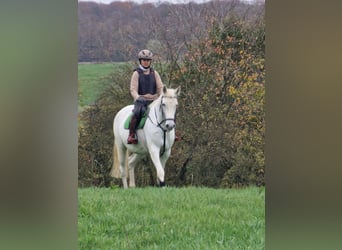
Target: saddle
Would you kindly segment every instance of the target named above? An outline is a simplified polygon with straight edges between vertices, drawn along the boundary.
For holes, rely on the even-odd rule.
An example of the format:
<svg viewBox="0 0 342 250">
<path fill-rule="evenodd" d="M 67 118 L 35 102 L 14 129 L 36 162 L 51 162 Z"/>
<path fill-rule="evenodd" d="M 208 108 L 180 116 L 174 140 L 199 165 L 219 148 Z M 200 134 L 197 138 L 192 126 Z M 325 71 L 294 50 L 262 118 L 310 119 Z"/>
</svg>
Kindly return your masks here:
<svg viewBox="0 0 342 250">
<path fill-rule="evenodd" d="M 147 109 L 146 113 L 145 111 L 141 118 L 139 123 L 136 129 L 141 129 L 143 128 L 148 117 L 149 109 Z M 129 129 L 129 125 L 133 115 L 133 113 L 131 113 L 127 118 L 125 121 L 124 126 L 125 129 Z"/>
</svg>

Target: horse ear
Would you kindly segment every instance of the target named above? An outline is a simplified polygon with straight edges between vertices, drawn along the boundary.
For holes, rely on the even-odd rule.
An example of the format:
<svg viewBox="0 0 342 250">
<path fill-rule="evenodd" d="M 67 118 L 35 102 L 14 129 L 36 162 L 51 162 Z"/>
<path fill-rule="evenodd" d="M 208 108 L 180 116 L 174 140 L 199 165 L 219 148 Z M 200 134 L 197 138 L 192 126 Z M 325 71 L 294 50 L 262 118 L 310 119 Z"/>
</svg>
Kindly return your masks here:
<svg viewBox="0 0 342 250">
<path fill-rule="evenodd" d="M 177 96 L 180 95 L 181 86 L 180 86 L 176 88 L 176 92 Z"/>
</svg>

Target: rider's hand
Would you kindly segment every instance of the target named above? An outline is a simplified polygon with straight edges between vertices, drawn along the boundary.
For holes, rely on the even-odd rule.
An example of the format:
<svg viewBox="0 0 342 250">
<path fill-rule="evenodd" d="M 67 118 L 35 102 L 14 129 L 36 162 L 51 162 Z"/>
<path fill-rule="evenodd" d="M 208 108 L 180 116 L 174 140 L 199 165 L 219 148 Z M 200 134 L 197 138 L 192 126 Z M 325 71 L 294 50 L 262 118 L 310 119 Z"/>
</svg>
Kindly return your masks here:
<svg viewBox="0 0 342 250">
<path fill-rule="evenodd" d="M 145 99 L 150 100 L 154 100 L 155 99 L 155 95 L 149 94 L 145 94 L 144 97 Z"/>
</svg>

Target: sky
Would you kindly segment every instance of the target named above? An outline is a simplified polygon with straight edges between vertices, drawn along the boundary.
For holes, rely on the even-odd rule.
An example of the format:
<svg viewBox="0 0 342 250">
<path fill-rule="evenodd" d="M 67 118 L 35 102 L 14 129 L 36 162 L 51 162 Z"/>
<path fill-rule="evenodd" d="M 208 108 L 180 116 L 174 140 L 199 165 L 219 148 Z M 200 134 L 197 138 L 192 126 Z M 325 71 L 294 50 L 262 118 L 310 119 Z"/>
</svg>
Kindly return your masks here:
<svg viewBox="0 0 342 250">
<path fill-rule="evenodd" d="M 100 3 L 108 4 L 115 1 L 122 1 L 120 2 L 126 1 L 130 1 L 138 3 L 148 3 L 146 2 L 153 3 L 165 2 L 166 1 L 172 3 L 185 3 L 192 2 L 201 3 L 211 1 L 209 0 L 77 0 L 80 2 L 88 1 Z M 243 0 L 241 1 L 250 2 L 255 0 Z"/>
</svg>

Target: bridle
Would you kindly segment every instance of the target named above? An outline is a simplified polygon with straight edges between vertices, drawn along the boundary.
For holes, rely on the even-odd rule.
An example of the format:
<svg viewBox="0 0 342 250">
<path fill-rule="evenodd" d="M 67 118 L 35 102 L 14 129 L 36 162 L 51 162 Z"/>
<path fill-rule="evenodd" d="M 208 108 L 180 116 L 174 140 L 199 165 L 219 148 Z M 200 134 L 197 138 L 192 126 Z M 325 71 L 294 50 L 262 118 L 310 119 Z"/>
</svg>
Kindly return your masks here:
<svg viewBox="0 0 342 250">
<path fill-rule="evenodd" d="M 161 98 L 160 107 L 159 105 L 159 110 L 161 110 L 162 114 L 162 116 L 164 119 L 160 122 L 156 121 L 158 122 L 157 126 L 163 130 L 165 132 L 168 130 L 162 127 L 163 122 L 164 124 L 167 121 L 173 121 L 175 124 L 175 120 L 176 110 L 175 113 L 174 118 L 164 118 L 165 116 L 165 113 L 163 107 L 163 98 L 173 98 L 177 99 L 177 97 L 175 96 L 170 97 L 168 96 L 162 96 Z M 155 115 L 157 121 L 157 119 L 156 110 L 155 111 Z"/>
<path fill-rule="evenodd" d="M 176 110 L 175 113 L 174 118 L 165 118 L 165 113 L 163 107 L 163 98 L 173 98 L 177 99 L 177 96 L 162 96 L 161 99 L 159 107 L 160 112 L 161 111 L 163 119 L 159 122 L 158 119 L 156 108 L 154 109 L 155 113 L 155 117 L 157 124 L 154 122 L 153 121 L 149 115 L 148 116 L 149 120 L 150 118 L 151 123 L 160 128 L 163 132 L 163 146 L 162 150 L 160 154 L 162 156 L 165 152 L 166 134 L 168 131 L 169 130 L 162 126 L 167 121 L 172 121 L 175 123 Z"/>
<path fill-rule="evenodd" d="M 161 125 L 167 121 L 171 121 L 175 122 L 176 111 L 174 117 L 175 118 L 163 118 L 165 117 L 165 113 L 163 107 L 163 98 L 173 98 L 177 99 L 177 97 L 175 96 L 170 97 L 168 96 L 163 96 L 162 95 L 161 100 L 159 107 L 160 112 L 161 111 L 163 119 L 159 122 L 158 120 L 157 111 L 158 110 L 154 109 L 155 117 L 156 122 L 153 121 L 149 115 L 148 116 L 148 117 L 152 124 L 153 124 L 161 129 L 162 131 L 167 132 L 168 130 Z"/>
</svg>

